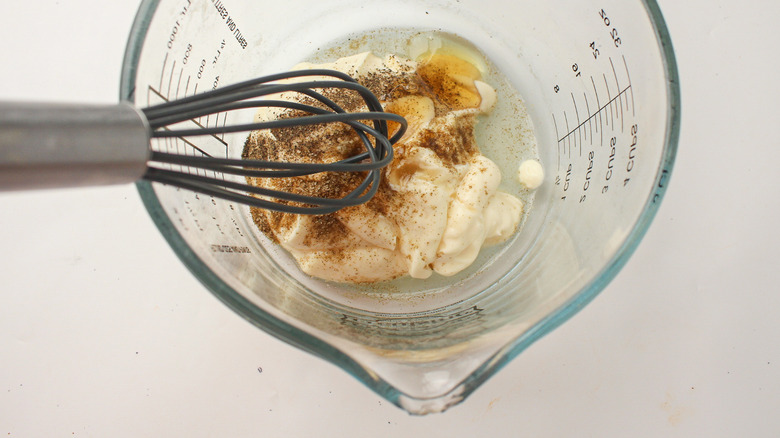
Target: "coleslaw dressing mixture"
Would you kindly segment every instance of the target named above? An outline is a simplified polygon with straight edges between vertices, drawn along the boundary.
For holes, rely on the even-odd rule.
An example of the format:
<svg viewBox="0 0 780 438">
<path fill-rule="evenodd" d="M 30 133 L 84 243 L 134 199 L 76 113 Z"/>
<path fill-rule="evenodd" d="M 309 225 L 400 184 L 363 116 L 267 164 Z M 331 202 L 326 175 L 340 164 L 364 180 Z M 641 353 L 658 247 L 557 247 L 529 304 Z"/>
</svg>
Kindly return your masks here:
<svg viewBox="0 0 780 438">
<path fill-rule="evenodd" d="M 324 68 L 339 70 L 354 77 L 378 97 L 386 111 L 404 116 L 409 124 L 406 134 L 395 146 L 395 160 L 385 169 L 377 195 L 365 204 L 327 215 L 309 216 L 252 209 L 252 218 L 262 232 L 290 253 L 304 273 L 326 280 L 350 283 L 372 283 L 406 276 L 426 280 L 434 273 L 448 277 L 460 273 L 473 264 L 483 248 L 504 243 L 518 231 L 533 199 L 533 189 L 517 184 L 502 184 L 502 173 L 515 177 L 482 153 L 482 144 L 505 135 L 501 143 L 491 149 L 514 149 L 514 159 L 497 158 L 516 169 L 520 162 L 537 158 L 530 120 L 522 107 L 518 118 L 501 111 L 496 118 L 493 112 L 503 98 L 505 109 L 524 105 L 518 95 L 500 80 L 498 90 L 484 74 L 494 71 L 475 49 L 434 33 L 411 35 L 404 55 L 367 50 L 328 62 L 299 64 L 295 69 Z M 361 151 L 363 146 L 349 126 L 334 123 L 322 129 L 300 128 L 252 132 L 242 154 L 246 159 L 323 162 L 338 161 Z M 364 175 L 336 172 L 293 178 L 249 178 L 250 183 L 258 186 L 317 196 L 343 196 L 361 182 Z M 362 99 L 329 89 L 323 93 L 350 112 L 364 110 Z M 255 118 L 260 121 L 290 116 L 289 110 L 260 110 Z M 309 102 L 303 97 L 291 93 L 280 98 Z M 478 135 L 478 123 L 487 125 L 486 135 Z M 390 123 L 391 134 L 399 128 Z"/>
</svg>

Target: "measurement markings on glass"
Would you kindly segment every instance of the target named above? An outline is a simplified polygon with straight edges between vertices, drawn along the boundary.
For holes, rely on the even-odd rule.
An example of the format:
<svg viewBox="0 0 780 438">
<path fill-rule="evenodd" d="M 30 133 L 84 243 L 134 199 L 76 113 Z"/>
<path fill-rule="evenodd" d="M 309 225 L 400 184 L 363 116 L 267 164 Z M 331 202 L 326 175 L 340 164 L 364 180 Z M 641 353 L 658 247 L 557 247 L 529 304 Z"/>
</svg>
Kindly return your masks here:
<svg viewBox="0 0 780 438">
<path fill-rule="evenodd" d="M 611 104 L 614 100 L 611 93 L 608 80 L 607 79 L 606 74 L 602 74 L 607 92 L 608 101 L 607 105 L 610 111 L 610 115 L 608 121 L 608 125 L 611 125 L 614 132 L 614 121 L 615 117 L 613 107 Z"/>
<path fill-rule="evenodd" d="M 212 69 L 227 44 L 223 38 L 218 45 L 217 56 L 209 63 L 212 46 L 198 39 L 194 42 L 185 40 L 183 30 L 195 22 L 199 26 L 220 15 L 213 15 L 213 10 L 206 8 L 192 8 L 193 0 L 174 0 L 180 4 L 157 58 L 161 62 L 146 85 L 146 106 L 152 106 L 192 96 L 206 90 L 216 89 L 220 84 L 220 77 Z M 231 217 L 232 225 L 228 224 L 219 209 L 217 200 L 212 196 L 205 197 L 197 192 L 184 191 L 176 198 L 182 202 L 168 211 L 172 219 L 176 219 L 184 230 L 197 230 L 203 232 L 213 227 L 223 235 L 225 225 L 238 228 L 238 223 Z M 206 135 L 152 139 L 151 144 L 153 149 L 192 157 L 230 157 L 229 143 L 224 132 Z M 227 126 L 228 112 L 222 112 L 189 119 L 176 124 L 172 129 L 204 129 Z M 187 171 L 205 177 L 228 179 L 224 174 L 209 170 L 178 165 L 167 165 L 170 169 Z M 237 247 L 220 247 L 227 252 L 245 253 L 246 249 Z M 236 206 L 232 203 L 227 205 L 235 212 Z M 175 187 L 176 193 L 183 190 Z M 210 199 L 210 203 L 202 201 Z"/>
<path fill-rule="evenodd" d="M 600 132 L 600 144 L 603 145 L 603 119 L 600 110 L 598 113 L 599 118 L 599 122 L 596 126 L 598 132 Z M 591 75 L 591 81 L 594 91 L 598 108 L 601 108 L 601 106 L 597 88 L 596 89 L 595 81 Z"/>
<path fill-rule="evenodd" d="M 628 85 L 621 87 L 620 80 L 611 57 L 609 59 L 614 79 L 612 86 L 619 91 L 613 96 L 609 80 L 606 74 L 602 74 L 604 81 L 603 90 L 606 90 L 607 101 L 602 105 L 600 94 L 593 75 L 590 79 L 597 107 L 596 111 L 591 111 L 587 91 L 583 91 L 582 101 L 578 104 L 575 94 L 571 92 L 572 105 L 577 123 L 573 128 L 568 124 L 569 115 L 566 110 L 562 111 L 566 130 L 561 136 L 555 114 L 552 115 L 559 146 L 559 153 L 571 159 L 571 152 L 572 144 L 579 149 L 579 157 L 583 153 L 582 148 L 583 142 L 590 137 L 590 143 L 593 145 L 594 131 L 600 134 L 600 145 L 604 145 L 604 125 L 612 127 L 612 131 L 616 130 L 616 118 L 620 123 L 620 131 L 625 132 L 625 124 L 624 119 L 627 109 L 631 108 L 631 116 L 636 115 L 633 100 L 633 90 L 627 68 L 625 57 L 623 57 Z M 587 111 L 587 118 L 582 119 L 579 113 L 579 105 L 584 104 Z"/>
<path fill-rule="evenodd" d="M 606 194 L 617 178 L 616 160 L 628 159 L 622 185 L 628 184 L 628 175 L 632 169 L 635 158 L 637 125 L 632 121 L 636 114 L 632 85 L 625 55 L 615 58 L 604 56 L 609 62 L 609 67 L 604 64 L 605 69 L 587 77 L 581 65 L 573 64 L 572 69 L 576 78 L 566 96 L 552 116 L 557 143 L 558 158 L 555 185 L 560 187 L 562 200 L 575 199 L 581 204 L 591 197 L 594 187 L 599 187 L 600 194 Z M 566 86 L 554 85 L 553 89 L 557 95 Z M 624 69 L 618 66 L 622 59 Z M 572 148 L 579 149 L 573 154 Z M 620 148 L 625 143 L 628 148 Z M 592 99 L 595 106 L 589 105 Z"/>
<path fill-rule="evenodd" d="M 590 140 L 590 144 L 593 145 L 593 132 L 592 117 L 589 117 L 587 121 L 590 132 L 588 133 L 586 130 L 586 140 L 589 136 Z M 583 96 L 585 101 L 587 114 L 591 114 L 589 103 L 587 96 L 587 94 L 583 92 Z"/>
<path fill-rule="evenodd" d="M 164 102 L 170 101 L 163 95 L 158 90 L 151 86 L 148 86 L 148 95 L 149 105 Z M 219 136 L 215 134 L 211 134 L 206 137 L 212 138 L 221 143 L 225 148 L 229 145 L 224 139 Z M 208 126 L 198 122 L 198 121 L 194 119 L 190 119 L 188 122 L 195 124 L 199 128 L 204 129 Z M 158 100 L 158 103 L 153 101 Z M 223 126 L 225 122 L 223 119 Z"/>
<path fill-rule="evenodd" d="M 618 90 L 621 90 L 619 80 L 617 76 L 612 58 L 610 56 L 609 60 Z M 624 132 L 623 101 L 622 99 L 619 99 L 620 108 L 619 115 L 620 113 L 621 128 L 621 132 Z M 621 91 L 619 96 L 625 94 L 625 90 Z"/>
<path fill-rule="evenodd" d="M 583 130 L 578 129 L 584 125 L 580 122 L 580 118 L 576 100 L 573 93 L 571 93 L 572 100 L 574 107 L 577 120 L 577 126 L 576 130 L 579 135 L 579 144 L 578 148 L 580 157 L 582 154 L 582 134 Z M 577 137 L 574 137 L 575 146 L 577 146 Z"/>
<path fill-rule="evenodd" d="M 567 136 L 565 139 L 568 144 L 568 148 L 569 150 L 568 155 L 570 159 L 571 157 L 571 136 Z M 564 112 L 564 118 L 567 132 L 570 128 L 568 121 L 568 117 L 566 112 Z M 564 143 L 564 153 L 566 149 L 566 146 L 565 148 L 566 143 Z"/>
<path fill-rule="evenodd" d="M 585 120 L 579 123 L 574 128 L 569 130 L 568 123 L 567 124 L 567 133 L 557 140 L 562 143 L 579 131 L 583 129 L 584 125 L 588 124 L 592 120 L 597 117 L 609 107 L 611 111 L 612 104 L 619 105 L 622 107 L 622 102 L 620 98 L 630 91 L 632 87 L 628 86 L 610 99 L 607 103 L 599 108 L 596 112 L 592 114 Z M 619 119 L 622 119 L 622 108 L 617 114 Z M 565 110 L 564 113 L 564 117 L 567 117 Z M 575 112 L 576 110 L 576 104 L 575 106 Z M 612 116 L 614 119 L 614 114 Z"/>
<path fill-rule="evenodd" d="M 166 53 L 163 61 L 161 74 L 160 75 L 160 83 L 158 89 L 162 90 L 163 85 L 163 81 L 165 76 L 165 72 L 167 64 L 168 58 L 168 53 Z"/>
<path fill-rule="evenodd" d="M 158 89 L 149 84 L 147 92 L 147 105 L 152 105 L 170 101 L 172 92 L 174 100 L 183 97 L 187 97 L 192 77 L 187 74 L 184 89 L 184 95 L 180 97 L 181 84 L 185 77 L 184 73 L 185 67 L 176 68 L 176 61 L 172 62 L 170 70 L 167 70 L 168 56 L 166 53 Z M 179 140 L 185 145 L 185 153 L 190 152 L 194 155 L 211 156 L 228 156 L 228 143 L 224 140 L 224 135 L 210 134 L 199 139 L 197 147 L 193 142 L 183 138 L 174 138 L 175 145 L 167 144 L 167 150 L 174 150 L 179 154 Z M 214 126 L 225 126 L 228 113 L 218 113 L 212 118 L 207 117 L 204 122 L 203 118 L 191 119 L 187 123 L 192 123 L 197 127 L 203 129 L 213 123 Z M 196 81 L 193 94 L 197 93 L 198 84 Z M 178 72 L 178 79 L 174 85 L 174 79 Z M 166 82 L 167 78 L 167 89 L 163 88 Z M 216 140 L 216 145 L 212 140 Z"/>
<path fill-rule="evenodd" d="M 631 85 L 631 82 L 630 75 L 625 57 L 625 55 L 622 55 L 622 58 L 625 69 L 626 75 L 626 77 L 628 81 L 628 88 L 630 89 L 631 101 L 632 117 L 636 116 L 634 96 L 633 89 Z M 626 101 L 628 102 L 628 97 L 626 97 Z"/>
</svg>

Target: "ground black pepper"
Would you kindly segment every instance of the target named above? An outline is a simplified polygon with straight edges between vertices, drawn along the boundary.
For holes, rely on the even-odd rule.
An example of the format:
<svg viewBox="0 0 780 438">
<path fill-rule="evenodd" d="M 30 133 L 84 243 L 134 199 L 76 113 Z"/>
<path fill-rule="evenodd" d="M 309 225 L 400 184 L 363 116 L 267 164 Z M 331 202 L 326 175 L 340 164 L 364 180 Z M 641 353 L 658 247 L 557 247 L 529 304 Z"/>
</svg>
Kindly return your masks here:
<svg viewBox="0 0 780 438">
<path fill-rule="evenodd" d="M 396 145 L 396 159 L 384 172 L 395 172 L 396 179 L 409 177 L 419 170 L 413 162 L 404 162 L 404 158 L 413 148 L 425 148 L 430 150 L 449 168 L 468 162 L 469 158 L 480 152 L 473 137 L 477 111 L 460 111 L 453 114 L 453 110 L 478 107 L 482 100 L 476 88 L 463 83 L 462 79 L 453 79 L 452 74 L 462 74 L 465 67 L 451 63 L 466 62 L 447 55 L 447 59 L 434 57 L 412 69 L 395 70 L 381 67 L 357 79 L 382 101 L 386 110 L 409 118 L 414 108 L 392 105 L 398 100 L 408 96 L 423 96 L 433 101 L 434 117 L 429 126 Z M 344 159 L 364 151 L 364 146 L 352 129 L 343 123 L 312 126 L 302 126 L 252 133 L 247 140 L 242 154 L 243 158 L 291 162 L 327 163 Z M 349 238 L 350 231 L 344 224 L 353 215 L 365 214 L 363 208 L 384 216 L 397 209 L 398 204 L 406 201 L 392 188 L 387 178 L 383 178 L 377 194 L 363 207 L 344 208 L 340 213 L 312 217 L 303 244 L 328 249 L 318 253 L 334 262 L 349 263 L 352 255 L 348 250 L 355 240 Z M 359 185 L 366 176 L 360 173 L 327 172 L 314 175 L 288 178 L 248 178 L 248 183 L 261 187 L 316 197 L 342 197 Z M 262 232 L 278 244 L 284 233 L 296 224 L 296 215 L 252 208 L 252 218 Z M 357 93 L 340 89 L 324 89 L 319 91 L 349 112 L 366 111 L 363 100 Z M 280 113 L 279 118 L 299 117 L 304 113 L 288 110 Z M 295 99 L 310 105 L 323 106 L 318 102 L 306 96 Z M 391 124 L 389 128 L 392 134 L 398 127 Z"/>
</svg>

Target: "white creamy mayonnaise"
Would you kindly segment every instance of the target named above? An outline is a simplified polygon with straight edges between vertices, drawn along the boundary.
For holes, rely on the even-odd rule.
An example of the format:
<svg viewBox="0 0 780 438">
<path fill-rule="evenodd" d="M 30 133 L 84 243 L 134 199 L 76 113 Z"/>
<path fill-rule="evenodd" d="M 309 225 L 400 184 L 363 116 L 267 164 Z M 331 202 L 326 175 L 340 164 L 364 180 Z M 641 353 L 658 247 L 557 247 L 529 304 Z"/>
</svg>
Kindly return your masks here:
<svg viewBox="0 0 780 438">
<path fill-rule="evenodd" d="M 433 64 L 426 73 L 419 69 L 422 63 L 391 55 L 382 59 L 367 51 L 326 64 L 299 64 L 296 69 L 322 68 L 340 70 L 360 80 L 373 75 L 412 75 L 416 72 L 431 81 L 435 78 L 471 91 L 470 107 L 462 107 L 464 100 L 450 102 L 430 93 L 411 93 L 383 104 L 386 110 L 402 114 L 409 122 L 407 133 L 395 147 L 395 160 L 384 172 L 387 186 L 382 209 L 371 203 L 349 208 L 333 214 L 329 219 L 337 236 L 322 235 L 323 218 L 258 211 L 253 214 L 260 227 L 292 255 L 306 274 L 332 281 L 361 283 L 388 280 L 406 275 L 421 279 L 429 278 L 434 272 L 446 276 L 457 274 L 473 263 L 483 247 L 504 242 L 515 233 L 523 215 L 524 205 L 516 196 L 498 190 L 502 177 L 498 165 L 480 153 L 472 133 L 477 115 L 489 113 L 497 100 L 495 88 L 475 77 L 468 65 L 462 67 L 456 58 L 439 58 L 442 69 Z M 272 133 L 263 131 L 253 134 L 257 143 L 274 140 Z M 279 114 L 263 109 L 257 116 L 257 120 L 270 120 Z M 274 179 L 254 180 L 254 183 L 274 188 Z M 295 96 L 283 95 L 284 99 L 300 99 Z"/>
</svg>

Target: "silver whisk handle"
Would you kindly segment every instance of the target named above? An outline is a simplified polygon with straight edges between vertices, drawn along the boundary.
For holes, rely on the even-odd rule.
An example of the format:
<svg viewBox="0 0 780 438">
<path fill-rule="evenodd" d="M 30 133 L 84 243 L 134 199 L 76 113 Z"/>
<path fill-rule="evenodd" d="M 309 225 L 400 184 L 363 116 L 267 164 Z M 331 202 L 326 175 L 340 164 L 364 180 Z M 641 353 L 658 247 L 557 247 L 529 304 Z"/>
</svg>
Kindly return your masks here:
<svg viewBox="0 0 780 438">
<path fill-rule="evenodd" d="M 129 183 L 140 179 L 144 174 L 149 153 L 149 129 L 145 117 L 131 105 L 123 103 L 118 105 L 97 105 L 0 102 L 0 190 L 36 189 Z"/>
</svg>

